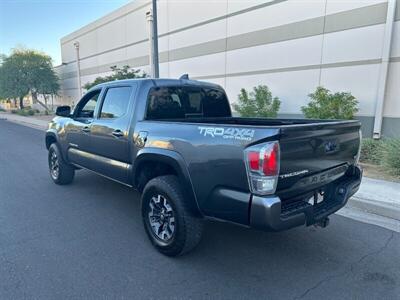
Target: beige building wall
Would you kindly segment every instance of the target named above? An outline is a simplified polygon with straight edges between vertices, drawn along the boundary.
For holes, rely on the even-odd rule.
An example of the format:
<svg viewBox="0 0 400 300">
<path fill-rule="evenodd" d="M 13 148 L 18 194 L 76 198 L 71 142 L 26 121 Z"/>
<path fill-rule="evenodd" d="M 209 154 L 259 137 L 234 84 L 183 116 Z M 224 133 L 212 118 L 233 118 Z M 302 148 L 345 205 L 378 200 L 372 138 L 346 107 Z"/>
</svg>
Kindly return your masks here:
<svg viewBox="0 0 400 300">
<path fill-rule="evenodd" d="M 301 116 L 300 108 L 308 102 L 308 95 L 320 84 L 334 91 L 349 91 L 361 102 L 358 116 L 362 121 L 365 136 L 371 135 L 374 118 L 386 18 L 388 4 L 386 0 L 274 0 L 270 1 L 210 0 L 158 0 L 160 68 L 160 76 L 176 78 L 185 73 L 194 78 L 218 83 L 226 89 L 231 102 L 236 101 L 240 88 L 250 88 L 259 84 L 266 84 L 282 101 L 281 116 Z M 149 0 L 136 0 L 96 21 L 62 38 L 61 43 L 63 65 L 58 68 L 62 79 L 62 102 L 76 103 L 78 97 L 76 55 L 74 43 L 79 42 L 82 85 L 108 73 L 112 65 L 128 65 L 149 72 L 148 59 L 149 50 L 148 31 L 145 15 L 151 5 Z M 398 0 L 384 110 L 383 130 L 385 135 L 400 135 L 400 4 Z"/>
</svg>

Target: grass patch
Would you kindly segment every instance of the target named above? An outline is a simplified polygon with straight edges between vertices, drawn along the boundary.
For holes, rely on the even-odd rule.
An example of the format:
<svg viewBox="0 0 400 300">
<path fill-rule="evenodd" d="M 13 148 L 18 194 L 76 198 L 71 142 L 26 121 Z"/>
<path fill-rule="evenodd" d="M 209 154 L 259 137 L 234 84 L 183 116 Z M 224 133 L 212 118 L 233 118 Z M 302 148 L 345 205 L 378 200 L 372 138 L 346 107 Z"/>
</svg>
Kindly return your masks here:
<svg viewBox="0 0 400 300">
<path fill-rule="evenodd" d="M 391 139 L 385 141 L 383 147 L 383 156 L 382 165 L 386 168 L 388 169 L 389 173 L 395 176 L 399 177 L 400 175 L 400 139 Z"/>
<path fill-rule="evenodd" d="M 383 146 L 384 142 L 381 140 L 375 140 L 371 138 L 366 138 L 362 140 L 360 159 L 360 161 L 367 163 L 378 164 L 382 161 L 383 153 Z"/>
<path fill-rule="evenodd" d="M 361 154 L 360 159 L 361 162 L 368 165 L 369 164 L 379 166 L 381 171 L 387 174 L 400 178 L 400 139 L 396 138 L 377 140 L 367 138 L 362 140 Z"/>
</svg>

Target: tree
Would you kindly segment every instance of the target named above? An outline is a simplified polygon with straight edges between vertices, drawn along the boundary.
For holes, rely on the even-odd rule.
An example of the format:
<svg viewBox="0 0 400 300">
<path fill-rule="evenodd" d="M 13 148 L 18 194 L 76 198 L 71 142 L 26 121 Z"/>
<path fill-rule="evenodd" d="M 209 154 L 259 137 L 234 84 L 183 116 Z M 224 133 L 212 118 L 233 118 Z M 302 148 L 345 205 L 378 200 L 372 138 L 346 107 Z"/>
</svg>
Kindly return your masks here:
<svg viewBox="0 0 400 300">
<path fill-rule="evenodd" d="M 111 66 L 110 68 L 112 71 L 114 73 L 108 76 L 101 77 L 97 77 L 93 82 L 86 83 L 83 87 L 87 90 L 88 90 L 92 87 L 98 84 L 111 81 L 127 79 L 138 78 L 143 78 L 148 77 L 146 73 L 138 69 L 131 69 L 129 65 L 126 65 L 120 68 L 116 66 Z"/>
<path fill-rule="evenodd" d="M 38 103 L 47 110 L 48 110 L 47 106 L 38 99 L 39 94 L 47 95 L 48 94 L 55 94 L 59 89 L 58 78 L 53 68 L 51 57 L 43 53 L 27 49 L 14 49 L 10 56 L 2 57 L 2 62 L 0 68 L 0 95 L 7 98 L 19 98 L 20 104 L 20 108 L 23 109 L 23 98 L 31 92 L 32 98 L 34 103 Z"/>
<path fill-rule="evenodd" d="M 16 106 L 16 103 L 19 98 L 20 103 L 20 107 L 23 108 L 23 99 L 29 92 L 29 88 L 23 78 L 23 74 L 21 74 L 22 62 L 14 59 L 12 56 L 8 57 L 3 55 L 1 60 L 0 71 L 0 98 L 9 99 L 13 99 Z"/>
<path fill-rule="evenodd" d="M 46 74 L 47 80 L 40 81 L 42 82 L 41 83 L 37 89 L 38 94 L 39 94 L 43 95 L 45 102 L 45 106 L 48 107 L 47 101 L 50 95 L 51 96 L 57 95 L 60 88 L 57 75 L 56 75 L 54 71 L 52 74 Z"/>
<path fill-rule="evenodd" d="M 311 101 L 307 105 L 302 107 L 302 111 L 306 118 L 325 119 L 353 119 L 354 115 L 358 112 L 358 102 L 354 96 L 350 93 L 346 92 L 337 92 L 333 94 L 327 89 L 319 85 L 314 93 L 309 94 Z"/>
<path fill-rule="evenodd" d="M 233 105 L 234 109 L 243 117 L 276 117 L 280 107 L 281 102 L 278 97 L 273 97 L 271 92 L 266 85 L 260 85 L 253 88 L 253 92 L 252 90 L 249 94 L 246 89 L 242 88 L 238 97 L 238 103 Z"/>
</svg>

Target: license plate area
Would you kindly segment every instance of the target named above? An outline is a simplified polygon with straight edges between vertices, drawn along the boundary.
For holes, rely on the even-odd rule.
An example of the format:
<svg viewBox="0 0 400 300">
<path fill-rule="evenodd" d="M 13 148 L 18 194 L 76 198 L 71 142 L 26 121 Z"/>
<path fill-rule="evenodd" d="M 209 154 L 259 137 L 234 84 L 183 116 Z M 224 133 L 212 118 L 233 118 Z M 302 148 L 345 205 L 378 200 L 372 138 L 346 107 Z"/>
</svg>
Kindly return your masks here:
<svg viewBox="0 0 400 300">
<path fill-rule="evenodd" d="M 326 194 L 324 190 L 317 190 L 315 191 L 314 191 L 313 195 L 308 199 L 307 203 L 315 207 L 316 206 L 324 202 L 326 197 Z"/>
</svg>

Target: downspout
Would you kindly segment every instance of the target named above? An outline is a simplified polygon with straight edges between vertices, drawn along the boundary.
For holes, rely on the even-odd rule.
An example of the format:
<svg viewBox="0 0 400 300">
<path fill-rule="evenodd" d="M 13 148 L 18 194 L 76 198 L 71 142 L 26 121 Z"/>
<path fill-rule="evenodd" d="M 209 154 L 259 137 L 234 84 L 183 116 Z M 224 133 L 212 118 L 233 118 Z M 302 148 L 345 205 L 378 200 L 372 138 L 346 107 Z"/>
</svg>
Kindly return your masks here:
<svg viewBox="0 0 400 300">
<path fill-rule="evenodd" d="M 377 98 L 376 103 L 373 136 L 374 139 L 379 139 L 381 136 L 382 123 L 386 89 L 386 84 L 388 72 L 392 39 L 392 35 L 394 26 L 394 22 L 396 9 L 396 0 L 388 0 L 388 6 L 384 37 L 382 55 L 377 92 Z"/>
</svg>

